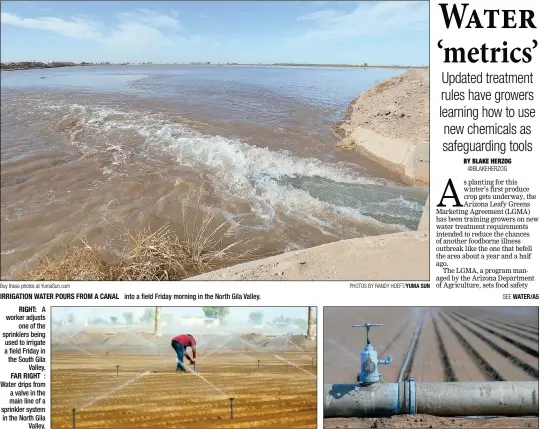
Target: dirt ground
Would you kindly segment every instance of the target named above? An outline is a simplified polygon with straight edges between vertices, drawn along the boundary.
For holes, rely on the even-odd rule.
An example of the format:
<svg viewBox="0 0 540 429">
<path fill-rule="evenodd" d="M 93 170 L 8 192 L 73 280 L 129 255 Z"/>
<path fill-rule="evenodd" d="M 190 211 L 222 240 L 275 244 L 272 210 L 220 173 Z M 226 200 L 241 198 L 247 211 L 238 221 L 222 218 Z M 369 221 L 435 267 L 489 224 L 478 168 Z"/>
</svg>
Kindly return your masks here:
<svg viewBox="0 0 540 429">
<path fill-rule="evenodd" d="M 396 416 L 389 418 L 361 418 L 325 419 L 324 424 L 324 428 L 440 428 L 444 427 L 457 428 L 538 428 L 538 418 L 496 418 L 478 419 L 464 418 L 440 417 L 425 415 L 416 415 L 414 416 Z"/>
<path fill-rule="evenodd" d="M 460 308 L 364 307 L 325 307 L 324 312 L 324 384 L 355 383 L 359 367 L 359 355 L 365 344 L 365 328 L 351 328 L 352 324 L 371 322 L 385 325 L 371 330 L 372 345 L 379 353 L 379 359 L 384 359 L 390 353 L 394 361 L 389 365 L 381 365 L 379 369 L 383 376 L 382 381 L 396 382 L 406 355 L 412 347 L 412 362 L 404 371 L 405 378 L 412 376 L 419 382 L 438 381 L 485 381 L 500 380 L 515 381 L 538 380 L 538 309 L 531 307 L 464 307 Z M 538 418 L 496 418 L 482 419 L 444 418 L 432 416 L 396 416 L 391 418 L 365 419 L 325 419 L 324 426 L 344 428 L 377 427 L 538 427 Z M 413 342 L 414 332 L 420 329 L 417 343 Z"/>
<path fill-rule="evenodd" d="M 428 140 L 429 136 L 429 69 L 413 69 L 401 75 L 382 82 L 366 91 L 350 103 L 349 108 L 344 120 L 334 125 L 332 130 L 342 138 L 348 137 L 356 127 L 362 127 L 373 131 L 383 136 L 409 140 Z"/>
<path fill-rule="evenodd" d="M 55 350 L 52 355 L 52 428 L 72 428 L 72 409 L 76 408 L 76 428 L 150 428 L 183 427 L 187 428 L 240 427 L 246 428 L 317 427 L 316 351 L 287 351 L 261 352 L 230 349 L 201 353 L 197 360 L 195 373 L 175 373 L 176 359 L 172 349 L 162 348 L 153 355 L 137 353 L 136 349 L 116 351 L 93 348 L 91 352 L 78 350 Z M 234 418 L 231 420 L 230 397 L 234 397 Z"/>
</svg>

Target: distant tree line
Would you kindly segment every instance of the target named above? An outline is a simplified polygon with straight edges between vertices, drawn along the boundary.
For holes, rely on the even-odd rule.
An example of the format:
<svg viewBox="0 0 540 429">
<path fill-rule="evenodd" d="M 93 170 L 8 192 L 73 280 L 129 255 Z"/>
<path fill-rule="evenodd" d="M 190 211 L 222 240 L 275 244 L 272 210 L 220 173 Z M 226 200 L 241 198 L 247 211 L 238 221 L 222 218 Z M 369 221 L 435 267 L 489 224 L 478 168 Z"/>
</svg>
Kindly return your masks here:
<svg viewBox="0 0 540 429">
<path fill-rule="evenodd" d="M 0 69 L 3 71 L 15 70 L 38 69 L 56 68 L 61 67 L 79 66 L 102 65 L 110 65 L 110 62 L 102 62 L 98 63 L 86 62 L 77 63 L 75 62 L 57 62 L 53 61 L 51 62 L 29 61 L 25 61 L 21 62 L 2 62 L 0 65 Z M 130 63 L 123 63 L 124 66 Z M 145 64 L 152 64 L 150 63 L 142 63 Z"/>
<path fill-rule="evenodd" d="M 19 62 L 1 63 L 1 70 L 18 70 L 31 69 L 52 68 L 72 66 L 78 65 L 73 62 L 53 62 L 47 63 L 33 61 L 33 62 L 26 61 L 28 62 Z M 86 64 L 80 64 L 85 65 Z"/>
</svg>

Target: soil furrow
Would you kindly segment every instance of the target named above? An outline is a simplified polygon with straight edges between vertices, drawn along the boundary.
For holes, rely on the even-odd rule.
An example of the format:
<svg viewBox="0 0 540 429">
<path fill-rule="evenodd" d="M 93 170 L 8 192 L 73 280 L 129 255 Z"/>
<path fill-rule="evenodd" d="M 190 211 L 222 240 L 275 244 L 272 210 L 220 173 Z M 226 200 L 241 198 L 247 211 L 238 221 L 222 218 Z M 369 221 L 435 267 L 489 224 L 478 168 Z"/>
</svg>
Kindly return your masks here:
<svg viewBox="0 0 540 429">
<path fill-rule="evenodd" d="M 461 317 L 478 327 L 492 334 L 493 335 L 498 337 L 506 342 L 515 346 L 534 357 L 537 358 L 539 357 L 538 350 L 531 348 L 520 342 L 506 336 L 482 324 L 475 320 L 465 316 L 458 313 L 454 313 Z"/>
<path fill-rule="evenodd" d="M 514 365 L 519 367 L 526 373 L 534 378 L 538 378 L 539 374 L 537 369 L 524 362 L 506 350 L 496 344 L 481 333 L 467 325 L 456 316 L 453 313 L 448 315 L 459 324 L 482 340 L 485 343 L 498 353 L 504 357 Z"/>
<path fill-rule="evenodd" d="M 488 339 L 512 355 L 534 368 L 536 369 L 540 368 L 538 367 L 539 362 L 538 358 L 534 357 L 515 346 L 506 342 L 500 338 L 490 333 L 463 319 L 464 323 L 471 327 L 475 329 Z M 520 339 L 518 336 L 516 339 Z"/>
<path fill-rule="evenodd" d="M 535 335 L 539 336 L 539 331 L 537 327 L 535 327 L 527 325 L 523 325 L 519 323 L 514 323 L 503 320 L 498 320 L 491 318 L 486 318 L 487 320 L 501 323 L 519 330 L 525 332 Z"/>
<path fill-rule="evenodd" d="M 478 319 L 481 321 L 489 324 L 489 323 L 498 328 L 514 335 L 518 335 L 520 337 L 532 341 L 530 342 L 538 343 L 539 338 L 538 334 L 529 336 L 522 331 L 518 328 L 512 328 L 505 324 L 505 323 L 488 319 Z"/>
<path fill-rule="evenodd" d="M 465 350 L 475 364 L 481 371 L 485 375 L 488 380 L 497 381 L 505 381 L 505 380 L 498 371 L 497 371 L 483 358 L 481 354 L 477 352 L 467 340 L 454 328 L 445 315 L 441 312 L 440 316 L 452 332 L 456 337 L 461 345 Z"/>
<path fill-rule="evenodd" d="M 101 363 L 91 356 L 75 356 L 71 359 L 55 354 L 52 362 L 53 388 L 52 427 L 70 428 L 72 408 L 77 408 L 77 427 L 108 427 L 113 428 L 142 427 L 291 427 L 316 427 L 317 407 L 316 380 L 311 376 L 286 363 L 275 360 L 273 353 L 262 353 L 250 354 L 261 360 L 261 369 L 257 370 L 257 360 L 254 364 L 232 351 L 224 354 L 214 353 L 197 366 L 197 374 L 185 374 L 175 373 L 170 360 L 157 357 L 137 357 L 130 355 L 118 355 L 117 362 L 120 366 L 120 377 L 106 368 L 96 372 L 95 367 Z M 305 351 L 303 360 L 297 355 L 284 354 L 285 358 L 315 373 L 317 365 L 308 358 L 316 354 L 311 351 Z M 229 397 L 235 397 L 235 419 L 230 420 Z M 125 383 L 148 369 L 148 374 L 129 384 Z"/>
<path fill-rule="evenodd" d="M 436 316 L 435 312 L 432 312 L 433 317 L 432 320 L 439 350 L 440 358 L 444 369 L 445 377 L 445 381 L 450 382 L 458 381 L 457 377 L 453 369 L 452 364 L 450 360 L 443 340 L 436 321 Z"/>
</svg>

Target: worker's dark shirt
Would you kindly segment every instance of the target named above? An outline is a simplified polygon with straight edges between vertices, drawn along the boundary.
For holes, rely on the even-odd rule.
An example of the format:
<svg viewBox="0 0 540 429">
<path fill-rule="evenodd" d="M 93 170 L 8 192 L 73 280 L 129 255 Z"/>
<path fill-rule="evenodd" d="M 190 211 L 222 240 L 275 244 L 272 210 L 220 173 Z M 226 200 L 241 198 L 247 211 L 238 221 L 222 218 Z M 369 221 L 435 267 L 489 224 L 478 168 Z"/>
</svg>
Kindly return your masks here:
<svg viewBox="0 0 540 429">
<path fill-rule="evenodd" d="M 181 334 L 173 338 L 173 341 L 176 341 L 180 343 L 185 347 L 191 347 L 192 349 L 193 355 L 193 359 L 196 359 L 196 340 L 192 337 L 186 334 Z"/>
</svg>

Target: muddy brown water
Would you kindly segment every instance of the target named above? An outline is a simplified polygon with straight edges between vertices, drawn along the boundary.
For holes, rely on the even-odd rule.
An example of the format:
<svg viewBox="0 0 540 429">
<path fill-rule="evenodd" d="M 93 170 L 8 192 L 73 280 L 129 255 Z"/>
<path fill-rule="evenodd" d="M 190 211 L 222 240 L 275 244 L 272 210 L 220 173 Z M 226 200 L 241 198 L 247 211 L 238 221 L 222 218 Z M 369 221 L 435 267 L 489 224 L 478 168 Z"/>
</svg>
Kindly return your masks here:
<svg viewBox="0 0 540 429">
<path fill-rule="evenodd" d="M 205 210 L 214 212 L 216 224 L 225 220 L 231 227 L 224 242 L 242 241 L 237 250 L 254 249 L 262 256 L 349 238 L 415 229 L 420 217 L 428 190 L 404 186 L 372 163 L 354 153 L 337 149 L 329 126 L 343 117 L 350 100 L 377 82 L 401 72 L 394 70 L 361 70 L 243 67 L 147 66 L 116 67 L 112 66 L 2 72 L 1 141 L 1 275 L 4 279 L 23 265 L 35 263 L 39 256 L 58 253 L 67 245 L 80 245 L 82 240 L 117 253 L 126 240 L 117 229 L 155 228 L 172 219 L 175 231 L 183 235 L 183 224 L 196 225 Z M 191 200 L 187 216 L 182 216 L 182 203 Z"/>
</svg>

